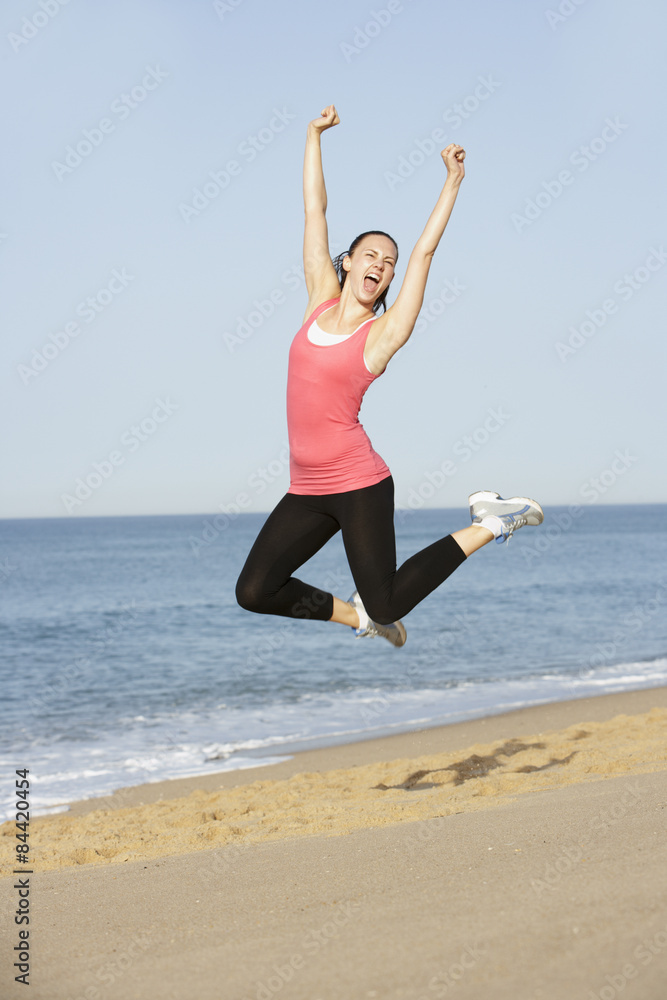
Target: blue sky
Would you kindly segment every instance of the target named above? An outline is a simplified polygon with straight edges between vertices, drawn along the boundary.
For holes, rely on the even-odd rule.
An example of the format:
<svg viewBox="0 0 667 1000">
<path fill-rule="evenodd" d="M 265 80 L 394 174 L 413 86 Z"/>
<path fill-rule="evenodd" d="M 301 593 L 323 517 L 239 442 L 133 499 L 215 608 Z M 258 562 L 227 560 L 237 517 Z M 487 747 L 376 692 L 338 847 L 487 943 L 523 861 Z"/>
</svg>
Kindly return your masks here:
<svg viewBox="0 0 667 1000">
<path fill-rule="evenodd" d="M 447 2 L 432 0 L 276 4 L 263 0 L 85 3 L 80 0 L 7 0 L 0 14 L 3 90 L 13 96 L 5 110 L 0 229 L 3 313 L 3 517 L 75 516 L 269 510 L 288 487 L 284 396 L 288 346 L 302 319 L 307 297 L 300 273 L 302 228 L 301 171 L 306 125 L 327 103 L 336 103 L 342 123 L 323 137 L 330 239 L 335 253 L 368 227 L 388 230 L 400 245 L 397 281 L 445 180 L 438 150 L 452 140 L 465 146 L 467 177 L 432 267 L 421 324 L 364 400 L 361 421 L 393 472 L 399 506 L 465 507 L 468 493 L 481 488 L 533 496 L 545 504 L 667 502 L 667 468 L 664 463 L 667 241 L 664 187 L 665 8 L 657 2 Z"/>
</svg>

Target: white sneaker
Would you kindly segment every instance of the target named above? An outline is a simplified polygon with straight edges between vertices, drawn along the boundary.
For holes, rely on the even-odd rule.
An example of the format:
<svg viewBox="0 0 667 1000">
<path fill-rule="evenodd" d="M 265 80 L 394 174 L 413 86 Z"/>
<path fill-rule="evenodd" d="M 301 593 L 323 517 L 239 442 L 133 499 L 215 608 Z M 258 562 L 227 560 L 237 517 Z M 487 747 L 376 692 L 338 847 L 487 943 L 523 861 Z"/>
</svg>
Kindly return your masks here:
<svg viewBox="0 0 667 1000">
<path fill-rule="evenodd" d="M 407 634 L 403 622 L 399 621 L 386 625 L 379 624 L 372 621 L 367 614 L 357 590 L 347 601 L 358 613 L 361 624 L 359 628 L 353 628 L 356 637 L 373 636 L 381 636 L 385 638 L 394 646 L 401 647 L 406 643 Z"/>
<path fill-rule="evenodd" d="M 497 493 L 489 491 L 479 491 L 469 496 L 470 511 L 473 523 L 487 527 L 493 532 L 497 542 L 501 543 L 510 538 L 517 529 L 526 525 L 540 525 L 544 519 L 544 514 L 540 505 L 533 500 L 523 497 L 504 499 Z"/>
</svg>

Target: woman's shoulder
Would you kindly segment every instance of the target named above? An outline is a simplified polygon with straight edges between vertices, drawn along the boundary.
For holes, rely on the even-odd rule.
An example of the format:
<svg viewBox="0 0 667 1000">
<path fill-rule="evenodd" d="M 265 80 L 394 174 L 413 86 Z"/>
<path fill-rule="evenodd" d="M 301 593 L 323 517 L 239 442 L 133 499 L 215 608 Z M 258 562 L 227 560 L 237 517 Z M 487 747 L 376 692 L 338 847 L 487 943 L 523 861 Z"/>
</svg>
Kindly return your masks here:
<svg viewBox="0 0 667 1000">
<path fill-rule="evenodd" d="M 302 326 L 303 326 L 316 319 L 325 311 L 340 301 L 340 296 L 318 301 L 309 300 Z"/>
</svg>

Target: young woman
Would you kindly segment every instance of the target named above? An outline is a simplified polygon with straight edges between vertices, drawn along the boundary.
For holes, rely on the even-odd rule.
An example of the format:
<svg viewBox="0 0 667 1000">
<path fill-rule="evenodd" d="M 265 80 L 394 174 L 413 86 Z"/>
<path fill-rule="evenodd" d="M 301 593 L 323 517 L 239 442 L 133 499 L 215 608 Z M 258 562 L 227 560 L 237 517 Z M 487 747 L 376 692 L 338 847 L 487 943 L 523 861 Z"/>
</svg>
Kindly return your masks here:
<svg viewBox="0 0 667 1000">
<path fill-rule="evenodd" d="M 320 142 L 322 133 L 340 122 L 333 104 L 308 126 L 304 166 L 305 233 L 304 238 L 304 270 L 309 298 L 303 325 L 292 342 L 289 358 L 287 405 L 291 480 L 289 490 L 265 522 L 239 577 L 235 594 L 241 607 L 259 613 L 337 622 L 352 627 L 357 636 L 383 635 L 395 646 L 403 645 L 407 634 L 400 619 L 440 585 L 467 557 L 493 539 L 504 541 L 520 526 L 541 524 L 544 515 L 538 503 L 521 497 L 504 500 L 495 492 L 483 491 L 468 497 L 473 524 L 434 542 L 397 568 L 394 529 L 394 488 L 390 470 L 373 448 L 357 416 L 364 393 L 410 336 L 421 308 L 431 261 L 450 217 L 464 174 L 465 150 L 453 143 L 441 152 L 448 174 L 436 205 L 410 257 L 403 283 L 393 305 L 387 309 L 385 301 L 398 259 L 398 246 L 388 234 L 376 230 L 362 233 L 340 257 L 330 260 L 326 217 L 327 199 L 322 166 Z M 293 573 L 340 530 L 357 591 L 347 602 L 294 577 Z"/>
</svg>

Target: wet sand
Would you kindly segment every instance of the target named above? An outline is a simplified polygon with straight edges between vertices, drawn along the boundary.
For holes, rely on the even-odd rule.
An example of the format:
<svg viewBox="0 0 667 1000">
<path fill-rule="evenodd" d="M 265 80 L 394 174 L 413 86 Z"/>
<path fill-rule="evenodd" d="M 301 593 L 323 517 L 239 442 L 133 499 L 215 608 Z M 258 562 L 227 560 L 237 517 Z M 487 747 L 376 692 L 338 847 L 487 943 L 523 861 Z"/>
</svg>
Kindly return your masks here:
<svg viewBox="0 0 667 1000">
<path fill-rule="evenodd" d="M 301 753 L 277 765 L 123 789 L 108 798 L 73 804 L 70 812 L 31 821 L 31 841 L 34 860 L 31 996 L 106 1000 L 137 997 L 324 1000 L 359 997 L 434 999 L 443 996 L 554 1000 L 622 997 L 662 1000 L 667 979 L 667 688 L 661 688 L 546 705 L 433 729 Z M 0 835 L 0 858 L 9 876 L 14 824 L 5 824 Z M 4 916 L 0 954 L 10 955 L 16 930 Z M 5 916 L 16 902 L 11 876 L 0 881 Z M 23 995 L 9 977 L 7 997 Z"/>
</svg>

